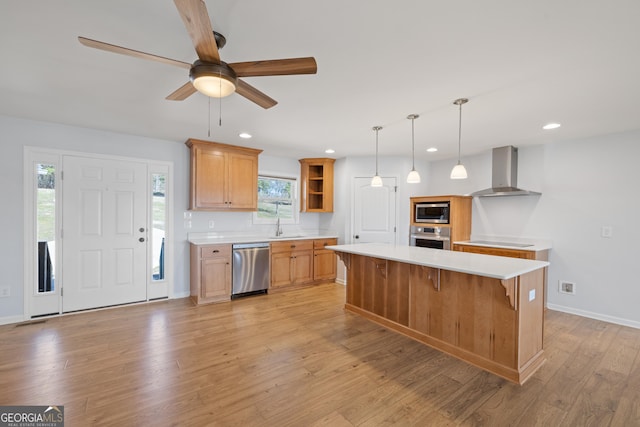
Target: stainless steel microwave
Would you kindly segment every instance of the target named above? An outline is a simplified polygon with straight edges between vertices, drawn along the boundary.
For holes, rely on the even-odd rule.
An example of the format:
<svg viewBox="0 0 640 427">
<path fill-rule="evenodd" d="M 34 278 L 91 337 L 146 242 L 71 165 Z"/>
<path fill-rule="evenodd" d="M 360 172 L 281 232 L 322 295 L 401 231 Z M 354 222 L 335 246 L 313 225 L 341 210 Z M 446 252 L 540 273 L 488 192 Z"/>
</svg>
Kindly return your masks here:
<svg viewBox="0 0 640 427">
<path fill-rule="evenodd" d="M 414 218 L 416 223 L 426 223 L 449 224 L 450 216 L 450 202 L 431 202 L 429 203 L 416 203 L 415 206 Z"/>
</svg>

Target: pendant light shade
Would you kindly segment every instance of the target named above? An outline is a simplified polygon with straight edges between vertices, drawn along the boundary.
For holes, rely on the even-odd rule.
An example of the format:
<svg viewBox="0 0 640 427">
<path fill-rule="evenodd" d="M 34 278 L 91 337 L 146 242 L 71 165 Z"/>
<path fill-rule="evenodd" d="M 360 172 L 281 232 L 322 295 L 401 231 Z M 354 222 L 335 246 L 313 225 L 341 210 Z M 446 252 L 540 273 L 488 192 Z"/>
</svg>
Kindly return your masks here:
<svg viewBox="0 0 640 427">
<path fill-rule="evenodd" d="M 376 141 L 375 164 L 375 176 L 372 178 L 371 183 L 371 187 L 382 187 L 383 185 L 382 178 L 379 176 L 378 171 L 378 132 L 383 128 L 380 126 L 375 126 L 372 128 L 375 132 L 376 136 Z"/>
<path fill-rule="evenodd" d="M 420 116 L 417 114 L 411 114 L 406 117 L 411 120 L 412 128 L 412 169 L 409 173 L 407 177 L 407 183 L 413 184 L 416 183 L 420 183 L 421 179 L 419 173 L 415 169 L 415 152 L 414 129 L 414 120 Z"/>
<path fill-rule="evenodd" d="M 459 106 L 459 126 L 458 149 L 458 162 L 454 167 L 451 172 L 450 179 L 467 179 L 468 175 L 466 169 L 462 163 L 460 159 L 461 155 L 461 134 L 462 112 L 462 105 L 468 102 L 468 99 L 464 98 L 461 98 L 454 101 L 453 104 Z"/>
</svg>

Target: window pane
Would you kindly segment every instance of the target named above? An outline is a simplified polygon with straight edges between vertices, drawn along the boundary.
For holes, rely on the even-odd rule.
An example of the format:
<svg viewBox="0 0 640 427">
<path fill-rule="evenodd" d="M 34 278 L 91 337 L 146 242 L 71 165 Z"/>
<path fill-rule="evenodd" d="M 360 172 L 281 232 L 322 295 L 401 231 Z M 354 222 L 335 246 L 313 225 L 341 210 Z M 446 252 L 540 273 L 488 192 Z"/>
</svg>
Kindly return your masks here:
<svg viewBox="0 0 640 427">
<path fill-rule="evenodd" d="M 37 228 L 36 235 L 38 246 L 38 293 L 50 292 L 55 289 L 55 230 L 56 226 L 55 215 L 55 165 L 36 164 L 37 182 L 36 205 Z"/>
<path fill-rule="evenodd" d="M 271 177 L 260 176 L 258 180 L 258 208 L 257 217 L 263 219 L 279 218 L 284 219 L 294 219 L 295 198 L 295 179 Z"/>
<path fill-rule="evenodd" d="M 152 241 L 152 280 L 164 280 L 164 247 L 166 223 L 166 219 L 165 174 L 152 174 L 152 194 L 153 198 L 152 207 L 152 233 L 151 237 Z"/>
</svg>

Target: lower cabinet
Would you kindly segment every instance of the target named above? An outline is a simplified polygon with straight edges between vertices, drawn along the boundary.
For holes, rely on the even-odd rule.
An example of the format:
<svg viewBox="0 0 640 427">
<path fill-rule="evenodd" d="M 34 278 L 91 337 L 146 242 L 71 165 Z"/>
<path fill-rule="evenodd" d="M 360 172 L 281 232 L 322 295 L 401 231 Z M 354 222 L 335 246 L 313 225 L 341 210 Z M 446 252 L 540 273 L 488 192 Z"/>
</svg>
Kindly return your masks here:
<svg viewBox="0 0 640 427">
<path fill-rule="evenodd" d="M 190 267 L 191 297 L 195 303 L 200 304 L 226 301 L 230 300 L 231 292 L 231 265 L 232 247 L 230 244 L 208 245 L 200 246 L 191 244 L 190 251 L 191 263 Z"/>
<path fill-rule="evenodd" d="M 290 240 L 271 242 L 270 289 L 276 290 L 302 286 L 336 280 L 337 259 L 335 252 L 325 249 L 325 246 L 337 244 L 337 239 L 333 238 L 326 239 Z"/>
<path fill-rule="evenodd" d="M 313 253 L 314 257 L 313 266 L 313 279 L 315 282 L 324 281 L 333 281 L 336 279 L 337 269 L 337 257 L 335 252 L 324 248 L 327 246 L 337 244 L 337 238 L 329 238 L 327 239 L 315 239 L 313 242 Z"/>
<path fill-rule="evenodd" d="M 293 240 L 289 241 L 280 241 L 271 244 L 271 287 L 274 288 L 304 284 L 311 282 L 313 279 L 313 241 L 309 240 Z"/>
</svg>

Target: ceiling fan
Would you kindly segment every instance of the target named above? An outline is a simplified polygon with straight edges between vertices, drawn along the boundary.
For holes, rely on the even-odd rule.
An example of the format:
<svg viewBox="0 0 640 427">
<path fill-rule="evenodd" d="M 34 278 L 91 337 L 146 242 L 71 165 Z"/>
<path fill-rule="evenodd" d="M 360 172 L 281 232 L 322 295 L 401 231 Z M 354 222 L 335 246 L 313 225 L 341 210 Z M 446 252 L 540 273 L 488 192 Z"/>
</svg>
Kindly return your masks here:
<svg viewBox="0 0 640 427">
<path fill-rule="evenodd" d="M 244 77 L 286 75 L 314 74 L 318 71 L 314 57 L 309 57 L 229 63 L 220 60 L 219 50 L 226 44 L 225 36 L 213 31 L 204 0 L 173 0 L 192 41 L 199 59 L 192 64 L 123 47 L 79 36 L 78 40 L 86 46 L 111 52 L 159 62 L 188 69 L 190 80 L 165 98 L 169 100 L 183 100 L 198 91 L 212 97 L 223 97 L 235 92 L 266 109 L 278 104 L 275 100 L 239 78 Z"/>
</svg>

